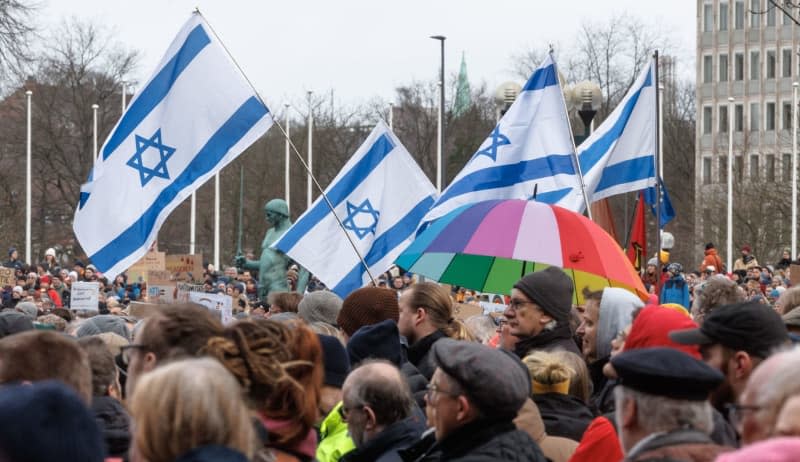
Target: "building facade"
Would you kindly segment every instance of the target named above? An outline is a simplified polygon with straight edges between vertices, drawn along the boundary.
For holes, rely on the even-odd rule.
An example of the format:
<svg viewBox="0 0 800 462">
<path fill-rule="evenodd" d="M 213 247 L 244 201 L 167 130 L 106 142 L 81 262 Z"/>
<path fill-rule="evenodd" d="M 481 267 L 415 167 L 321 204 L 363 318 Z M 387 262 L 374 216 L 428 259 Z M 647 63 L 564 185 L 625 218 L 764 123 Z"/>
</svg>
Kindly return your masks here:
<svg viewBox="0 0 800 462">
<path fill-rule="evenodd" d="M 733 131 L 733 165 L 734 215 L 733 220 L 734 260 L 741 245 L 751 245 L 760 261 L 775 261 L 783 248 L 788 247 L 790 238 L 792 108 L 793 84 L 800 75 L 800 60 L 797 53 L 800 28 L 792 19 L 798 17 L 798 9 L 780 0 L 780 8 L 770 0 L 697 0 L 696 97 L 695 248 L 702 249 L 705 242 L 714 242 L 722 254 L 726 245 L 727 183 L 729 155 L 729 130 Z"/>
</svg>

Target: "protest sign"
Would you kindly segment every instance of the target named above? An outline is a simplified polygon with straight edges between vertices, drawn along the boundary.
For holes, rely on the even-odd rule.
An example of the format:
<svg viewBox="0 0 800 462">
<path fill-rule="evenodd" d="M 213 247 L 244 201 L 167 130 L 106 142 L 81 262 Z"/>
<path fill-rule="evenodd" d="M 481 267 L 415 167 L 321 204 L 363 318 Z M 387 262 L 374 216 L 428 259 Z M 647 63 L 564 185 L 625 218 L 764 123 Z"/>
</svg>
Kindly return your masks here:
<svg viewBox="0 0 800 462">
<path fill-rule="evenodd" d="M 74 310 L 85 310 L 98 311 L 99 307 L 99 292 L 100 284 L 97 282 L 85 282 L 77 281 L 72 284 L 70 302 L 70 308 Z"/>
<path fill-rule="evenodd" d="M 4 287 L 7 286 L 15 286 L 16 284 L 15 270 L 12 268 L 0 267 L 0 286 Z"/>
<path fill-rule="evenodd" d="M 187 303 L 191 301 L 189 297 L 190 292 L 198 292 L 203 293 L 204 289 L 202 285 L 190 284 L 191 283 L 178 282 L 176 285 L 176 294 L 175 298 L 177 303 Z"/>
<path fill-rule="evenodd" d="M 175 284 L 148 284 L 147 289 L 146 300 L 150 303 L 174 303 L 176 300 L 176 292 L 177 292 Z"/>
<path fill-rule="evenodd" d="M 165 260 L 165 269 L 171 274 L 171 279 L 177 281 L 192 281 L 201 280 L 203 276 L 202 258 L 202 254 L 178 254 L 174 255 L 166 255 Z"/>
<path fill-rule="evenodd" d="M 127 270 L 128 283 L 144 283 L 147 275 L 147 271 L 163 271 L 166 269 L 165 262 L 165 252 L 150 251 L 141 259 L 133 265 Z"/>
<path fill-rule="evenodd" d="M 790 282 L 792 287 L 796 287 L 800 282 L 800 265 L 793 264 L 791 265 L 790 266 Z"/>
<path fill-rule="evenodd" d="M 218 316 L 222 323 L 227 325 L 233 321 L 232 304 L 232 297 L 224 294 L 214 294 L 199 292 L 189 292 L 189 301 L 202 305 L 209 309 L 209 311 Z"/>
<path fill-rule="evenodd" d="M 475 315 L 484 315 L 484 310 L 482 306 L 478 305 L 463 303 L 455 303 L 454 306 L 453 314 L 455 318 L 464 321 L 468 318 Z"/>
</svg>

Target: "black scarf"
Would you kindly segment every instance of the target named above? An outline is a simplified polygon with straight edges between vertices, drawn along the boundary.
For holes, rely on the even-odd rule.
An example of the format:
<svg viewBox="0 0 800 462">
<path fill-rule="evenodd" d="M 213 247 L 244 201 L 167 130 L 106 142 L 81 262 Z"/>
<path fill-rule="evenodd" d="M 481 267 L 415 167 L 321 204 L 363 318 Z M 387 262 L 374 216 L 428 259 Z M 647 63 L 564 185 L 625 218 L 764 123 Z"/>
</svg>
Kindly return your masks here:
<svg viewBox="0 0 800 462">
<path fill-rule="evenodd" d="M 517 343 L 514 350 L 515 354 L 523 359 L 531 350 L 548 350 L 554 347 L 553 343 L 563 340 L 573 341 L 572 332 L 567 324 L 557 325 L 556 329 L 543 331 L 534 336 L 521 338 Z"/>
</svg>

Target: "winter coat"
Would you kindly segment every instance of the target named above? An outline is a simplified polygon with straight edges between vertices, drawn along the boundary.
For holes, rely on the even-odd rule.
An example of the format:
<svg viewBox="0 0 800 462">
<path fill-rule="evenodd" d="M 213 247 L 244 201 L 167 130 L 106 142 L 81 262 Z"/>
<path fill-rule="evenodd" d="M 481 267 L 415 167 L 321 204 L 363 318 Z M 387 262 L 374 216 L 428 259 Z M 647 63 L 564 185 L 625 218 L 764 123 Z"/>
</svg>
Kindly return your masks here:
<svg viewBox="0 0 800 462">
<path fill-rule="evenodd" d="M 538 408 L 548 434 L 554 436 L 559 436 L 571 439 L 575 441 L 580 441 L 586 429 L 595 417 L 587 405 L 577 398 L 569 395 L 558 393 L 546 393 L 542 394 L 534 394 L 532 397 Z"/>
<path fill-rule="evenodd" d="M 669 303 L 675 303 L 682 306 L 688 310 L 691 306 L 690 301 L 688 285 L 682 275 L 678 274 L 665 282 L 661 292 L 660 303 L 664 304 Z"/>
<path fill-rule="evenodd" d="M 91 404 L 91 408 L 98 426 L 102 431 L 107 453 L 109 457 L 117 457 L 127 459 L 128 450 L 131 442 L 130 423 L 130 417 L 120 402 L 115 398 L 108 396 L 93 396 Z"/>
<path fill-rule="evenodd" d="M 196 448 L 177 458 L 174 462 L 247 462 L 245 455 L 234 449 L 228 447 L 216 445 L 210 445 Z"/>
<path fill-rule="evenodd" d="M 751 255 L 746 255 L 748 256 L 743 256 L 735 261 L 733 271 L 741 270 L 748 270 L 754 267 L 760 266 L 756 258 Z"/>
<path fill-rule="evenodd" d="M 409 447 L 418 442 L 425 428 L 423 424 L 411 417 L 390 425 L 377 435 L 362 446 L 343 456 L 341 462 L 402 462 L 398 451 Z"/>
<path fill-rule="evenodd" d="M 341 415 L 339 411 L 343 404 L 341 401 L 332 410 L 321 423 L 320 428 L 320 441 L 317 447 L 316 453 L 316 457 L 319 462 L 337 462 L 344 455 L 355 449 L 355 445 L 348 434 L 348 430 L 347 423 L 342 420 Z"/>
<path fill-rule="evenodd" d="M 545 427 L 538 409 L 534 402 L 529 398 L 519 411 L 517 417 L 513 420 L 516 427 L 529 435 L 540 447 L 545 457 L 553 462 L 567 462 L 575 451 L 578 445 L 575 441 L 563 437 L 551 436 L 546 433 Z"/>
<path fill-rule="evenodd" d="M 691 462 L 713 462 L 720 453 L 733 449 L 714 444 L 712 440 L 705 434 L 694 430 L 678 430 L 667 433 L 659 433 L 653 434 L 640 441 L 629 450 L 625 462 L 656 462 L 668 461 Z"/>
<path fill-rule="evenodd" d="M 572 333 L 568 325 L 559 325 L 554 330 L 544 331 L 534 336 L 520 338 L 514 348 L 514 352 L 518 357 L 523 358 L 529 354 L 531 350 L 551 351 L 562 350 L 572 352 L 582 357 L 582 354 L 572 335 Z"/>
<path fill-rule="evenodd" d="M 712 248 L 705 251 L 704 258 L 701 264 L 699 269 L 701 273 L 705 272 L 707 267 L 711 266 L 715 267 L 717 273 L 723 273 L 723 265 L 722 261 L 718 255 L 715 248 Z"/>
<path fill-rule="evenodd" d="M 436 341 L 447 336 L 444 332 L 438 330 L 433 333 L 419 340 L 408 347 L 407 354 L 408 359 L 429 382 L 436 368 L 430 353 L 430 351 Z"/>
<path fill-rule="evenodd" d="M 425 409 L 425 399 L 424 399 L 429 381 L 423 375 L 411 362 L 405 361 L 400 368 L 408 383 L 413 396 L 417 404 L 421 409 Z"/>
<path fill-rule="evenodd" d="M 430 446 L 430 435 L 415 446 L 399 452 L 403 461 L 432 461 L 487 462 L 501 461 L 512 462 L 546 462 L 545 458 L 536 442 L 526 433 L 515 428 L 514 424 L 507 420 L 497 420 L 481 419 L 467 424 L 451 433 L 441 441 L 436 441 Z M 422 450 L 422 454 L 417 456 Z"/>
</svg>

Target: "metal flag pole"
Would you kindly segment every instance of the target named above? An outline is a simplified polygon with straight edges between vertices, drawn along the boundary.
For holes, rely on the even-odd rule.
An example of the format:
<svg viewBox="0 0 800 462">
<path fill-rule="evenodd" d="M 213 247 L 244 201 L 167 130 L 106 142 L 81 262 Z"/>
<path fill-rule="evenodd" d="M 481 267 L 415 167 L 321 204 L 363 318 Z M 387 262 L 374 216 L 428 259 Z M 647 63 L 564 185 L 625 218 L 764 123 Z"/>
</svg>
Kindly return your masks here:
<svg viewBox="0 0 800 462">
<path fill-rule="evenodd" d="M 285 108 L 285 120 L 286 134 L 287 138 L 285 144 L 285 199 L 288 209 L 291 210 L 290 203 L 290 148 L 289 144 L 290 128 L 290 116 L 289 112 L 290 106 L 287 102 L 284 106 Z"/>
<path fill-rule="evenodd" d="M 439 102 L 437 128 L 437 151 L 436 174 L 436 184 L 437 190 L 441 195 L 444 185 L 444 170 L 445 166 L 443 158 L 444 146 L 444 117 L 445 95 L 445 69 L 444 71 L 445 60 L 444 56 L 445 52 L 445 43 L 446 37 L 441 35 L 436 35 L 429 38 L 440 41 L 440 72 L 438 85 L 439 95 Z"/>
<path fill-rule="evenodd" d="M 93 116 L 93 167 L 96 163 L 98 154 L 98 138 L 97 134 L 98 130 L 98 126 L 97 113 L 99 106 L 98 104 L 92 104 Z"/>
<path fill-rule="evenodd" d="M 797 179 L 797 137 L 798 123 L 797 119 L 798 99 L 798 82 L 793 82 L 792 127 L 792 192 L 791 225 L 791 257 L 794 262 L 797 258 L 797 196 L 798 192 Z"/>
<path fill-rule="evenodd" d="M 32 261 L 31 256 L 31 212 L 32 208 L 31 199 L 32 196 L 31 191 L 32 171 L 31 167 L 32 159 L 32 130 L 31 107 L 32 90 L 26 90 L 27 108 L 27 112 L 26 117 L 27 121 L 26 144 L 26 214 L 25 237 L 25 258 L 26 264 L 30 265 Z"/>
<path fill-rule="evenodd" d="M 312 95 L 312 90 L 307 91 L 309 108 L 308 119 L 308 163 L 307 186 L 307 209 L 310 209 L 313 201 L 312 199 L 313 193 L 312 188 L 313 178 L 313 112 L 311 99 Z M 287 138 L 288 140 L 288 133 Z"/>
<path fill-rule="evenodd" d="M 219 171 L 215 174 L 214 193 L 214 216 L 213 257 L 213 263 L 216 271 L 220 270 L 219 264 L 220 246 L 220 176 Z"/>
<path fill-rule="evenodd" d="M 728 97 L 729 124 L 728 154 L 727 177 L 727 244 L 726 248 L 727 256 L 727 268 L 729 272 L 732 271 L 733 259 L 733 242 L 732 238 L 733 230 L 733 165 L 734 161 L 733 152 L 733 127 L 732 122 L 734 97 Z"/>
<path fill-rule="evenodd" d="M 190 231 L 189 254 L 195 254 L 196 234 L 196 196 L 195 192 L 192 192 L 190 200 Z"/>
<path fill-rule="evenodd" d="M 651 64 L 653 68 L 657 115 L 656 122 L 656 137 L 655 135 L 656 148 L 655 152 L 656 158 L 655 166 L 657 175 L 655 187 L 656 195 L 656 247 L 657 251 L 656 260 L 657 264 L 656 269 L 656 274 L 659 279 L 658 287 L 660 285 L 660 279 L 662 272 L 661 252 L 662 248 L 661 229 L 661 215 L 662 211 L 661 194 L 661 188 L 662 184 L 661 180 L 659 167 L 661 164 L 661 128 L 660 121 L 661 101 L 658 90 L 659 80 L 659 51 L 655 50 Z"/>
<path fill-rule="evenodd" d="M 577 154 L 577 149 L 570 120 L 569 113 L 563 93 L 561 91 L 560 99 L 562 103 L 568 126 L 570 142 L 573 149 L 572 152 L 572 157 L 575 170 L 577 173 L 587 215 L 590 220 L 593 220 L 590 204 L 586 190 L 585 184 Z M 555 73 L 559 81 L 559 85 L 560 89 L 563 88 L 563 83 L 559 74 L 557 64 L 554 56 L 554 50 L 551 44 L 549 53 L 554 64 Z"/>
<path fill-rule="evenodd" d="M 243 224 L 244 191 L 244 165 L 240 165 L 240 184 L 238 224 L 237 249 L 236 255 L 238 256 L 242 255 L 242 246 Z"/>
<path fill-rule="evenodd" d="M 658 96 L 660 103 L 658 109 L 658 132 L 663 134 L 663 97 L 665 88 L 663 84 L 658 84 Z M 662 182 L 664 178 L 663 151 L 663 143 L 659 144 L 658 160 L 659 158 L 658 167 L 658 176 Z"/>
<path fill-rule="evenodd" d="M 388 123 L 390 130 L 393 130 L 393 118 L 394 108 L 394 104 L 390 102 L 389 105 Z"/>
</svg>

